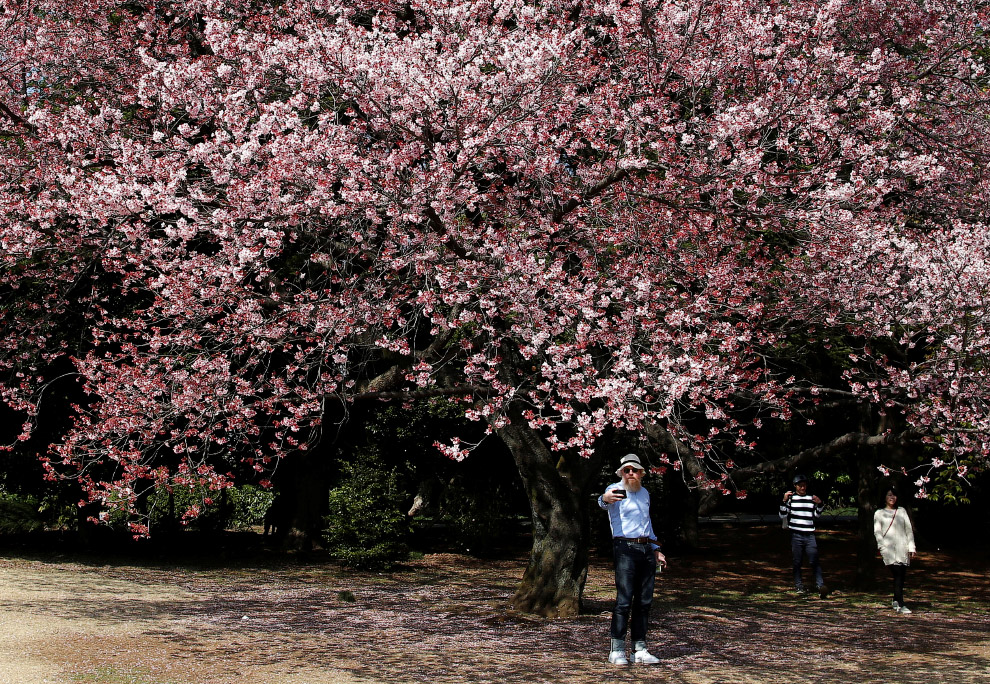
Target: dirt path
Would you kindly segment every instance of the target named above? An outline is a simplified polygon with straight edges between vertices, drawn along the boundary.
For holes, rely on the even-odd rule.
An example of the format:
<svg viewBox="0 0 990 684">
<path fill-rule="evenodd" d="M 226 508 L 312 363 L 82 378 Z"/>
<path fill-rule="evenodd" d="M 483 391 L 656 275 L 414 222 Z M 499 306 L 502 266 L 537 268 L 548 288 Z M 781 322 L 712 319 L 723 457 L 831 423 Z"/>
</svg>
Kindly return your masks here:
<svg viewBox="0 0 990 684">
<path fill-rule="evenodd" d="M 574 620 L 545 621 L 508 613 L 504 607 L 522 568 L 523 558 L 485 560 L 437 553 L 389 575 L 350 573 L 328 564 L 288 562 L 199 568 L 47 557 L 0 556 L 0 684 L 340 684 L 387 682 L 604 682 L 615 678 L 615 668 L 603 662 L 612 590 L 609 560 L 594 561 L 586 591 L 586 613 Z M 707 553 L 672 559 L 671 571 L 663 574 L 653 617 L 654 651 L 663 661 L 658 667 L 633 667 L 622 673 L 624 681 L 669 681 L 696 684 L 765 682 L 986 682 L 990 676 L 990 608 L 986 556 L 964 559 L 929 553 L 909 574 L 907 596 L 917 612 L 903 617 L 889 611 L 885 582 L 882 596 L 841 590 L 850 578 L 852 538 L 844 533 L 825 534 L 821 541 L 827 578 L 841 589 L 826 601 L 787 594 L 786 550 L 767 529 L 733 529 L 708 532 Z M 743 558 L 731 550 L 747 549 Z"/>
</svg>

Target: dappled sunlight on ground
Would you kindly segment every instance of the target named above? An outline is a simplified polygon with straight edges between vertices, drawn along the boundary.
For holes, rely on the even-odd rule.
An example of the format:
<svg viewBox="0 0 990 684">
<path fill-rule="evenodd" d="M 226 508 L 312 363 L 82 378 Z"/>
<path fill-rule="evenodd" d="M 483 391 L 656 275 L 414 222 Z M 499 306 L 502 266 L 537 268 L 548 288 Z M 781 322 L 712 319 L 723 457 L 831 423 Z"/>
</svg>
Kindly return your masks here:
<svg viewBox="0 0 990 684">
<path fill-rule="evenodd" d="M 329 564 L 281 560 L 262 565 L 240 564 L 222 568 L 87 563 L 69 559 L 0 557 L 3 580 L 0 602 L 6 636 L 0 643 L 0 664 L 22 665 L 23 679 L 5 667 L 0 684 L 37 684 L 38 665 L 48 663 L 49 682 L 91 682 L 95 684 L 206 684 L 398 682 L 601 682 L 614 677 L 616 668 L 604 663 L 613 590 L 610 559 L 593 557 L 582 615 L 572 620 L 546 620 L 513 613 L 505 607 L 525 566 L 526 554 L 514 553 L 493 560 L 451 554 L 431 554 L 391 574 L 351 572 Z M 621 678 L 632 681 L 745 682 L 780 681 L 775 673 L 786 668 L 789 682 L 858 682 L 884 678 L 895 663 L 899 682 L 981 682 L 990 674 L 990 592 L 987 585 L 986 558 L 928 553 L 909 574 L 906 596 L 915 613 L 904 617 L 890 611 L 886 577 L 878 561 L 876 593 L 851 589 L 853 536 L 843 531 L 822 535 L 822 563 L 836 593 L 826 600 L 789 594 L 789 545 L 780 530 L 763 528 L 706 529 L 703 552 L 670 557 L 670 568 L 660 575 L 651 628 L 652 650 L 663 661 L 656 667 L 627 667 Z"/>
</svg>

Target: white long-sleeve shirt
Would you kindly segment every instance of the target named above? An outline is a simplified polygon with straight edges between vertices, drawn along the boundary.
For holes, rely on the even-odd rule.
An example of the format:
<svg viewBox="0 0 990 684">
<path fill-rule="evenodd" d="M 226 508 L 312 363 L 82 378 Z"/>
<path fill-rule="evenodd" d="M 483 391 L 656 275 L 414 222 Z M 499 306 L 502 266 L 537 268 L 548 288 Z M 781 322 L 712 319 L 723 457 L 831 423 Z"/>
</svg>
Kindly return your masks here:
<svg viewBox="0 0 990 684">
<path fill-rule="evenodd" d="M 650 514 L 650 496 L 646 488 L 642 487 L 636 492 L 626 489 L 626 497 L 611 504 L 605 503 L 601 495 L 598 499 L 599 506 L 608 511 L 611 528 L 613 537 L 637 538 L 646 537 L 655 541 L 656 536 L 653 530 Z M 623 483 L 619 482 L 606 487 L 606 492 L 623 487 Z"/>
<path fill-rule="evenodd" d="M 899 508 L 893 509 L 884 508 L 877 511 L 874 516 L 874 533 L 882 559 L 886 565 L 910 565 L 910 554 L 916 552 L 916 548 L 911 521 L 906 510 Z"/>
</svg>

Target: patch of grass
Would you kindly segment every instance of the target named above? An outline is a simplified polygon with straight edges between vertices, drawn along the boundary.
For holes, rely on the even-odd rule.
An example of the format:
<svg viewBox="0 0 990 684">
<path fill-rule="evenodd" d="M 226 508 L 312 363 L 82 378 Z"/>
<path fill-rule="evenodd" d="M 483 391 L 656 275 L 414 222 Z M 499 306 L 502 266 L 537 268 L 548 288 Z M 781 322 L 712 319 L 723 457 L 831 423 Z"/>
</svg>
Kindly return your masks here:
<svg viewBox="0 0 990 684">
<path fill-rule="evenodd" d="M 826 509 L 823 514 L 825 516 L 854 516 L 858 514 L 858 508 L 850 506 L 836 508 Z"/>
</svg>

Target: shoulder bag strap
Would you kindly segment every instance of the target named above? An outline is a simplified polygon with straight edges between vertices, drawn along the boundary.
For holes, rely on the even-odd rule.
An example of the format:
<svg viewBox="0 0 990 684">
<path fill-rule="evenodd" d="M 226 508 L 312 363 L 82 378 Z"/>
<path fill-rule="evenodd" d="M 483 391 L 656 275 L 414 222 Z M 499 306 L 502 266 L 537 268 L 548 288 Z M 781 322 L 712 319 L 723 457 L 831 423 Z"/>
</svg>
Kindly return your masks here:
<svg viewBox="0 0 990 684">
<path fill-rule="evenodd" d="M 895 511 L 887 528 L 883 534 L 881 538 L 885 538 L 887 533 L 889 532 L 898 512 L 899 508 L 894 510 Z"/>
</svg>

